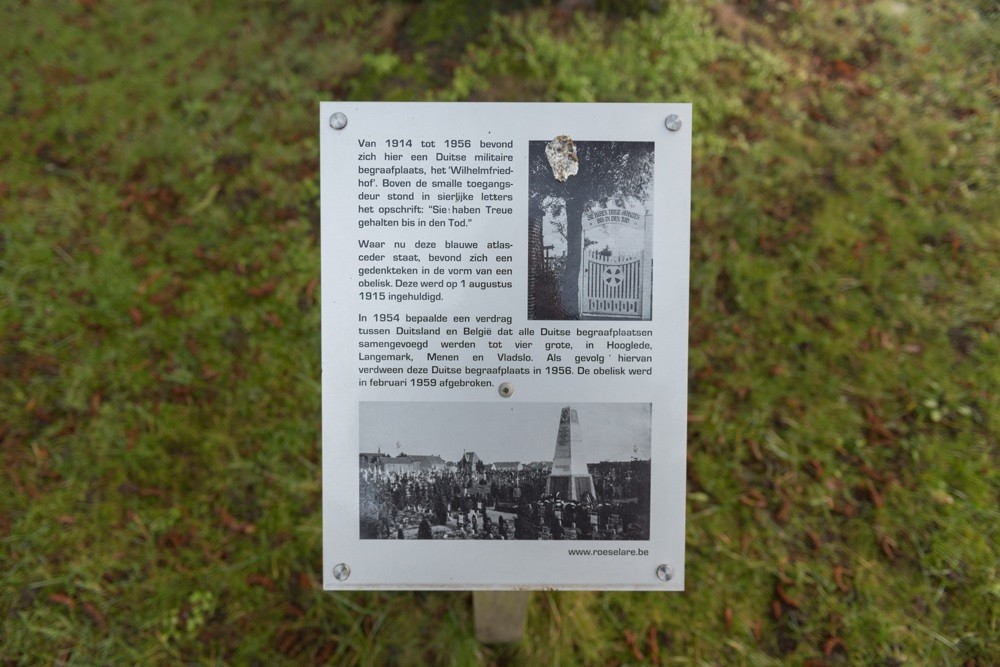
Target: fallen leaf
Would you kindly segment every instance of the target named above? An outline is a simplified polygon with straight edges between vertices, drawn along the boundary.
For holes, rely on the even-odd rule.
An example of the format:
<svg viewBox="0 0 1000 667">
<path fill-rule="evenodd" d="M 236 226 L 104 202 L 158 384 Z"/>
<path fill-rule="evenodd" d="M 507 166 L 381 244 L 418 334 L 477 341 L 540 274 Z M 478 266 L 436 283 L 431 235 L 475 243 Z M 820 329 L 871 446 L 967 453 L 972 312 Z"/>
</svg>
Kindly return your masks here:
<svg viewBox="0 0 1000 667">
<path fill-rule="evenodd" d="M 327 642 L 316 656 L 313 664 L 320 665 L 324 665 L 328 663 L 337 647 L 337 644 L 333 642 Z"/>
<path fill-rule="evenodd" d="M 107 631 L 107 625 L 105 617 L 97 608 L 96 606 L 89 602 L 85 602 L 83 605 L 84 610 L 94 623 L 103 631 Z"/>
<path fill-rule="evenodd" d="M 752 489 L 739 498 L 739 502 L 749 507 L 753 507 L 761 509 L 765 509 L 767 506 L 767 502 L 762 493 L 756 489 Z"/>
<path fill-rule="evenodd" d="M 149 289 L 152 284 L 164 275 L 164 271 L 160 269 L 155 269 L 140 285 L 136 291 L 139 294 L 145 294 Z"/>
<path fill-rule="evenodd" d="M 318 278 L 314 277 L 309 281 L 306 287 L 305 291 L 305 295 L 307 299 L 310 303 L 315 303 L 314 297 L 314 293 L 319 283 Z"/>
<path fill-rule="evenodd" d="M 280 641 L 277 649 L 283 654 L 290 657 L 296 650 L 301 641 L 301 637 L 299 633 L 295 631 L 279 632 Z"/>
<path fill-rule="evenodd" d="M 824 644 L 823 651 L 826 657 L 831 657 L 838 647 L 844 652 L 846 652 L 846 647 L 843 640 L 839 637 L 833 636 L 827 639 Z"/>
<path fill-rule="evenodd" d="M 866 480 L 867 489 L 871 499 L 873 503 L 876 508 L 882 508 L 884 504 L 882 496 L 875 487 L 871 480 Z"/>
<path fill-rule="evenodd" d="M 59 593 L 53 593 L 49 595 L 49 601 L 54 603 L 63 605 L 71 609 L 75 608 L 76 602 L 74 599 L 67 595 Z"/>
<path fill-rule="evenodd" d="M 843 582 L 843 576 L 846 572 L 846 569 L 842 566 L 838 565 L 834 567 L 833 577 L 838 589 L 845 593 L 849 591 L 849 587 Z"/>
<path fill-rule="evenodd" d="M 260 586 L 269 591 L 275 591 L 277 587 L 272 579 L 262 574 L 252 574 L 247 577 L 247 584 L 253 586 Z"/>
<path fill-rule="evenodd" d="M 775 514 L 775 519 L 778 523 L 785 524 L 789 520 L 791 509 L 791 503 L 786 497 L 783 501 L 781 506 Z"/>
<path fill-rule="evenodd" d="M 893 561 L 898 557 L 899 553 L 896 542 L 887 534 L 883 533 L 879 539 L 879 545 L 889 560 Z"/>
<path fill-rule="evenodd" d="M 226 527 L 233 532 L 248 534 L 253 534 L 257 528 L 251 523 L 247 523 L 239 521 L 236 519 L 223 508 L 219 508 L 218 513 Z"/>
<path fill-rule="evenodd" d="M 775 594 L 781 601 L 781 602 L 790 607 L 796 608 L 800 607 L 798 601 L 790 597 L 785 591 L 781 583 L 780 582 L 775 585 Z"/>
<path fill-rule="evenodd" d="M 850 518 L 856 514 L 857 508 L 854 504 L 847 502 L 839 504 L 836 504 L 831 508 L 834 513 Z"/>
<path fill-rule="evenodd" d="M 876 406 L 866 402 L 863 406 L 867 422 L 875 433 L 882 438 L 888 440 L 892 440 L 896 437 L 885 425 L 878 413 Z"/>
<path fill-rule="evenodd" d="M 635 633 L 629 630 L 625 630 L 624 634 L 627 645 L 630 647 L 635 658 L 640 662 L 644 662 L 645 658 L 639 647 Z"/>
<path fill-rule="evenodd" d="M 831 67 L 835 75 L 839 77 L 850 77 L 854 76 L 856 69 L 855 67 L 843 60 L 836 60 L 831 63 Z"/>
<path fill-rule="evenodd" d="M 139 495 L 144 498 L 155 497 L 162 499 L 166 499 L 169 495 L 167 491 L 161 488 L 150 486 L 140 487 L 138 490 Z"/>
<path fill-rule="evenodd" d="M 257 297 L 264 297 L 270 295 L 275 291 L 277 284 L 277 280 L 272 280 L 267 283 L 256 287 L 248 288 L 247 292 L 250 296 Z"/>
<path fill-rule="evenodd" d="M 660 665 L 660 651 L 656 629 L 654 626 L 650 626 L 648 630 L 648 642 L 650 653 L 650 662 L 654 665 Z"/>
</svg>

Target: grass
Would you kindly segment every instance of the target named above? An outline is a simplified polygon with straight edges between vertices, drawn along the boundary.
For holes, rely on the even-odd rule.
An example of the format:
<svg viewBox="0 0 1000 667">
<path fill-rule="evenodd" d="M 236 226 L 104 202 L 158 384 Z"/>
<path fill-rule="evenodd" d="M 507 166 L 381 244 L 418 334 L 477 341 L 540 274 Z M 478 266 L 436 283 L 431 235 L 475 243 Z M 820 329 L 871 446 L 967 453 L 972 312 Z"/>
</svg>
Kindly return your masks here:
<svg viewBox="0 0 1000 667">
<path fill-rule="evenodd" d="M 990 4 L 971 0 L 724 3 L 585 4 L 577 13 L 549 3 L 481 1 L 471 14 L 459 3 L 116 3 L 87 1 L 20 4 L 3 9 L 0 150 L 0 658 L 12 664 L 194 663 L 469 664 L 997 664 L 1000 660 L 998 420 L 1000 416 L 1000 229 L 997 225 L 998 16 Z M 480 647 L 472 635 L 470 595 L 438 593 L 324 593 L 320 590 L 318 218 L 316 104 L 321 99 L 693 101 L 697 112 L 693 196 L 687 593 L 536 593 L 524 643 L 510 647 Z"/>
</svg>

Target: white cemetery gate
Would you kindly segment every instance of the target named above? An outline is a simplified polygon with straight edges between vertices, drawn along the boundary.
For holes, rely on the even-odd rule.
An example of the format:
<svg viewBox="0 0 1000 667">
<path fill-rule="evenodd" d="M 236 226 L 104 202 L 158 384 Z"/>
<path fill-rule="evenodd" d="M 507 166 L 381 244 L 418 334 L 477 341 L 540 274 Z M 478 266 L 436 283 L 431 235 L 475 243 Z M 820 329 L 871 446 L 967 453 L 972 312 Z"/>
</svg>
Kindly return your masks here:
<svg viewBox="0 0 1000 667">
<path fill-rule="evenodd" d="M 636 255 L 612 258 L 609 253 L 601 251 L 585 252 L 581 279 L 581 317 L 642 318 L 642 282 L 643 252 Z"/>
<path fill-rule="evenodd" d="M 588 251 L 581 247 L 582 260 L 579 277 L 579 307 L 581 319 L 650 319 L 652 279 L 650 211 L 643 218 L 631 211 L 619 209 L 607 209 L 588 213 L 583 220 L 584 231 L 598 227 L 616 225 L 642 231 L 645 250 L 626 255 L 616 254 L 608 249 Z"/>
</svg>

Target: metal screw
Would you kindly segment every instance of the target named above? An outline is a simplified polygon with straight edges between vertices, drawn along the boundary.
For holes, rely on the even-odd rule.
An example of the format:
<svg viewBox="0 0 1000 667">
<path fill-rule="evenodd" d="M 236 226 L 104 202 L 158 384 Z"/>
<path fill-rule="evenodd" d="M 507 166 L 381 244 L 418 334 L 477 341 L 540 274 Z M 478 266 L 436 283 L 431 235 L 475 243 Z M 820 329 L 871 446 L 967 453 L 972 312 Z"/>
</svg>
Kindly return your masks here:
<svg viewBox="0 0 1000 667">
<path fill-rule="evenodd" d="M 665 127 L 670 131 L 675 132 L 681 129 L 682 125 L 682 120 L 677 114 L 671 114 L 666 117 L 665 122 Z"/>
<path fill-rule="evenodd" d="M 347 579 L 350 575 L 351 571 L 350 567 L 346 563 L 341 563 L 334 566 L 333 570 L 333 574 L 335 578 L 339 581 L 343 581 Z"/>
<path fill-rule="evenodd" d="M 505 398 L 508 398 L 513 395 L 514 391 L 513 385 L 508 382 L 504 382 L 499 386 L 498 390 L 500 395 Z"/>
<path fill-rule="evenodd" d="M 672 579 L 674 575 L 674 570 L 672 566 L 668 564 L 662 564 L 657 568 L 656 573 L 657 577 L 662 581 L 666 582 Z"/>
<path fill-rule="evenodd" d="M 336 130 L 340 130 L 347 126 L 348 121 L 347 116 L 341 112 L 337 112 L 332 114 L 329 121 L 331 127 Z"/>
</svg>

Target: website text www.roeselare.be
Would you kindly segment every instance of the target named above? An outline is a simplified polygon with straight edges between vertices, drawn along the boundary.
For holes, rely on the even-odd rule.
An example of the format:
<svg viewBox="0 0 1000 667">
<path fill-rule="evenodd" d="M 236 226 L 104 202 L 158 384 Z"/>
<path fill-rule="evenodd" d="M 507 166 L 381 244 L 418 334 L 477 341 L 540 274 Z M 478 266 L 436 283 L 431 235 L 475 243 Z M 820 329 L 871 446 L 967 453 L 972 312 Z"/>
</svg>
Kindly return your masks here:
<svg viewBox="0 0 1000 667">
<path fill-rule="evenodd" d="M 649 555 L 649 551 L 641 548 L 629 549 L 616 548 L 614 549 L 569 549 L 568 554 L 572 556 L 644 556 Z"/>
</svg>

